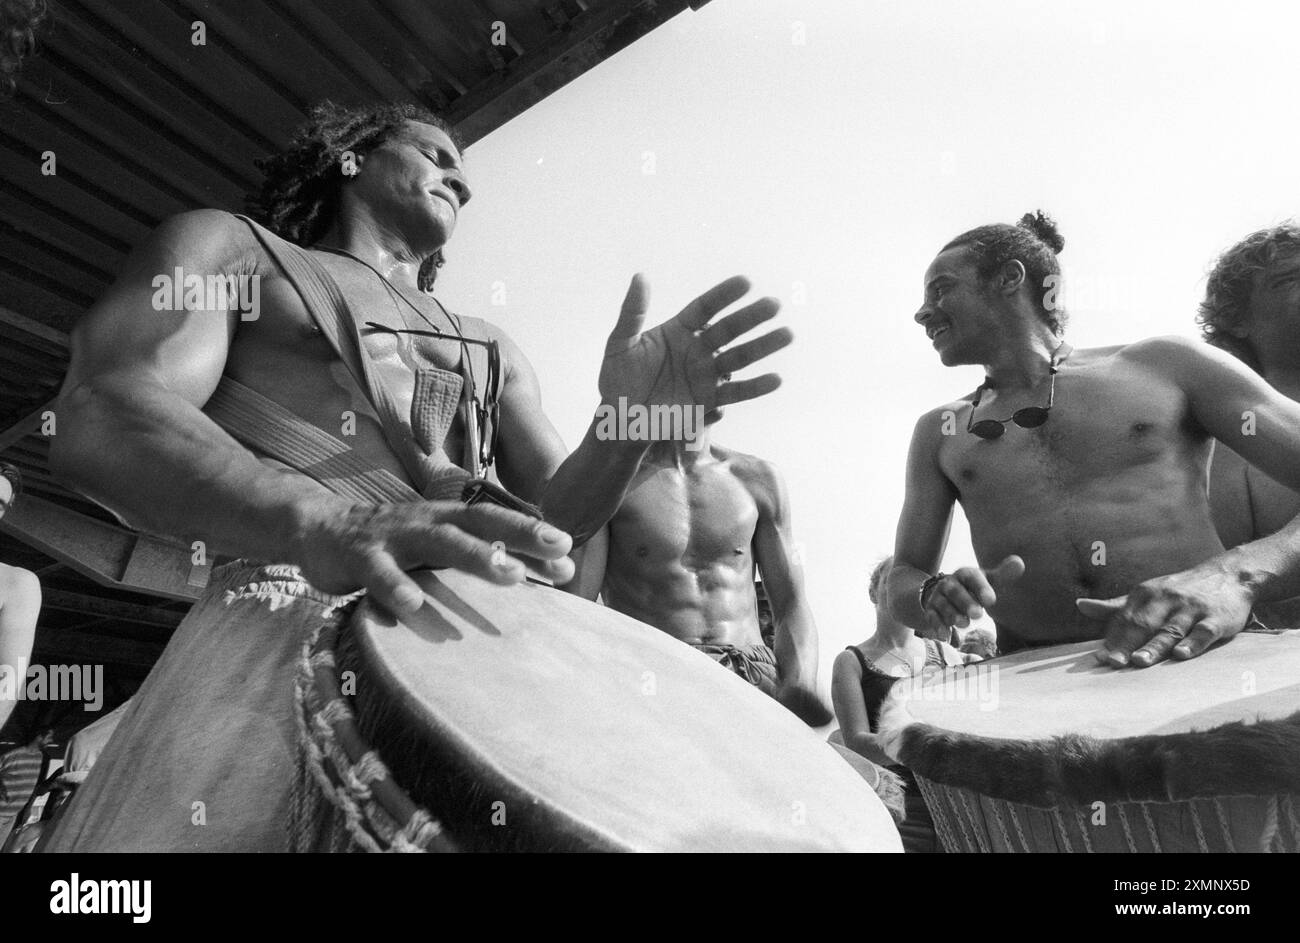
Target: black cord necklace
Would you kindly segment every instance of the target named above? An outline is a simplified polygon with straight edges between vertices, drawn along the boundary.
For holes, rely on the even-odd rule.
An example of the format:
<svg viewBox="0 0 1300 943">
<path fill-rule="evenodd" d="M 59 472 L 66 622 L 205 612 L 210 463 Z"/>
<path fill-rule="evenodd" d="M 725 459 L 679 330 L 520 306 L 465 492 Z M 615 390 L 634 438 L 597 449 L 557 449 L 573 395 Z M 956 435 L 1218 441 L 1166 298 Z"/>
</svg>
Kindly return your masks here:
<svg viewBox="0 0 1300 943">
<path fill-rule="evenodd" d="M 432 295 L 428 296 L 438 307 L 455 332 L 454 338 L 439 330 L 434 322 L 379 270 L 370 263 L 347 250 L 331 246 L 317 245 L 314 248 L 346 257 L 366 267 L 384 284 L 400 314 L 400 307 L 397 303 L 395 295 L 403 301 L 431 328 L 435 337 L 459 341 L 462 349 L 462 356 L 468 369 L 471 386 L 471 396 L 476 399 L 477 382 L 468 348 L 468 341 L 464 335 L 458 318 L 452 314 Z M 379 325 L 374 326 L 379 329 L 384 329 Z"/>
</svg>

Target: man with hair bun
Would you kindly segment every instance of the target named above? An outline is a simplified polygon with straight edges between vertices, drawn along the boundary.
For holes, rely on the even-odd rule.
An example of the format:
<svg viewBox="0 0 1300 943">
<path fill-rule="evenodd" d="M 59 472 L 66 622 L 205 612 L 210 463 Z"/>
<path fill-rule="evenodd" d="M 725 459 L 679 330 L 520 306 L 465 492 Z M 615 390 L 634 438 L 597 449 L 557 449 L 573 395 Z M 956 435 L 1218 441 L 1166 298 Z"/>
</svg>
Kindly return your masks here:
<svg viewBox="0 0 1300 943">
<path fill-rule="evenodd" d="M 1225 552 L 1214 525 L 1205 483 L 1213 439 L 1228 441 L 1244 458 L 1289 488 L 1300 488 L 1300 408 L 1229 354 L 1183 337 L 1160 337 L 1112 347 L 1075 350 L 1064 339 L 1066 318 L 1056 301 L 1064 241 L 1051 218 L 1038 211 L 1013 224 L 991 224 L 964 233 L 945 245 L 925 273 L 923 304 L 914 316 L 946 366 L 981 364 L 987 377 L 975 391 L 923 414 L 915 427 L 908 460 L 907 489 L 888 586 L 890 610 L 903 623 L 940 638 L 988 611 L 996 622 L 1000 651 L 1105 638 L 1097 656 L 1107 665 L 1144 667 L 1168 657 L 1191 658 L 1249 623 L 1254 605 L 1300 593 L 1300 522 L 1293 521 L 1272 537 Z M 956 501 L 969 519 L 978 565 L 938 574 Z M 1245 415 L 1251 416 L 1254 435 L 1241 435 Z"/>
<path fill-rule="evenodd" d="M 1197 319 L 1206 342 L 1232 354 L 1260 374 L 1274 389 L 1294 400 L 1300 400 L 1300 225 L 1293 220 L 1250 234 L 1222 254 L 1207 279 L 1206 296 Z M 1211 464 L 1210 499 L 1216 526 L 1225 546 L 1231 547 L 1274 534 L 1300 511 L 1300 495 L 1247 463 L 1233 450 L 1237 442 L 1231 439 L 1217 443 Z M 1300 596 L 1256 607 L 1261 621 L 1273 628 L 1300 628 Z M 1251 430 L 1247 422 L 1237 432 L 1243 436 Z"/>
</svg>

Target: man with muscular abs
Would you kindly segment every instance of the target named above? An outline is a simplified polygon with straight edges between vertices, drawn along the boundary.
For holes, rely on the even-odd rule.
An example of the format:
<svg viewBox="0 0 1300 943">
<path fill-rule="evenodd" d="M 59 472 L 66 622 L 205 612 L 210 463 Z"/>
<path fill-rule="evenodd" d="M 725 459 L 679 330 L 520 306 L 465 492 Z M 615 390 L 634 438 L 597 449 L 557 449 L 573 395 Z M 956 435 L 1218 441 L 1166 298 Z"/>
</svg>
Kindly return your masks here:
<svg viewBox="0 0 1300 943">
<path fill-rule="evenodd" d="M 788 493 L 774 464 L 712 443 L 708 426 L 695 441 L 659 442 L 648 451 L 620 507 L 607 526 L 574 556 L 578 572 L 567 588 L 592 600 L 600 594 L 605 604 L 690 644 L 777 699 L 811 726 L 829 723 L 831 715 L 817 688 L 818 648 L 816 626 L 805 594 L 802 566 L 793 542 Z M 775 634 L 771 650 L 762 640 L 754 577 L 756 567 L 771 602 Z"/>
</svg>

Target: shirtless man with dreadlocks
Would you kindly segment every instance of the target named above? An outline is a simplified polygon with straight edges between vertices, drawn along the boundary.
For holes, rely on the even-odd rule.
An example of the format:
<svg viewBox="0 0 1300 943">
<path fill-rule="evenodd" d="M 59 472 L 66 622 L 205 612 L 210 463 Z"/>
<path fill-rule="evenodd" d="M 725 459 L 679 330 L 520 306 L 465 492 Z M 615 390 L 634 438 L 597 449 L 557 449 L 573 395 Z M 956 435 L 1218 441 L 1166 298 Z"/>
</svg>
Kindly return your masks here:
<svg viewBox="0 0 1300 943">
<path fill-rule="evenodd" d="M 478 320 L 452 318 L 425 291 L 471 191 L 456 141 L 437 117 L 411 105 L 348 111 L 326 105 L 283 153 L 262 164 L 267 176 L 256 213 L 273 234 L 231 214 L 205 209 L 169 219 L 133 253 L 119 278 L 74 331 L 70 369 L 57 406 L 61 430 L 50 452 L 56 474 L 142 530 L 204 541 L 207 551 L 276 565 L 240 565 L 216 579 L 178 631 L 48 847 L 52 850 L 268 850 L 282 847 L 293 761 L 290 672 L 305 635 L 340 595 L 362 589 L 399 615 L 420 608 L 424 596 L 407 570 L 454 566 L 500 584 L 522 582 L 527 564 L 561 584 L 573 575 L 569 549 L 601 528 L 617 509 L 650 441 L 599 441 L 595 421 L 571 456 L 541 409 L 537 379 L 524 355 L 501 330 Z M 649 289 L 635 276 L 605 350 L 598 381 L 602 402 L 679 406 L 715 416 L 722 407 L 771 392 L 780 382 L 774 374 L 733 381 L 729 377 L 790 343 L 785 328 L 721 350 L 777 314 L 778 302 L 767 297 L 717 318 L 750 290 L 745 278 L 732 278 L 707 291 L 671 320 L 644 331 Z M 375 480 L 441 497 L 457 461 L 469 466 L 494 433 L 482 419 L 492 395 L 473 359 L 493 341 L 500 354 L 498 479 L 512 493 L 541 507 L 546 522 L 504 507 L 435 500 L 399 504 L 356 498 L 356 489 Z M 277 436 L 236 423 L 230 404 L 343 440 L 371 471 L 355 480 L 315 479 L 277 456 Z M 156 311 L 156 278 L 174 273 L 258 280 L 259 311 L 205 310 L 200 299 L 178 311 Z M 329 315 L 314 314 L 281 259 L 283 255 L 332 282 L 349 312 L 332 323 L 361 348 L 386 396 L 368 395 L 332 342 Z M 221 666 L 196 678 L 195 665 Z"/>
</svg>

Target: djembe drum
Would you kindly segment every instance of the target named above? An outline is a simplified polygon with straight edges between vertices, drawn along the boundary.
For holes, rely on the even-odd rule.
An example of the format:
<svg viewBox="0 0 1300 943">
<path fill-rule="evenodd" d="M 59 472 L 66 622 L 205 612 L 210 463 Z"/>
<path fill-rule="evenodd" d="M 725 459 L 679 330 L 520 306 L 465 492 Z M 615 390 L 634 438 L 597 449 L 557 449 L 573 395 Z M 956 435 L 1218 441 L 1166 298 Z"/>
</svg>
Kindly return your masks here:
<svg viewBox="0 0 1300 943">
<path fill-rule="evenodd" d="M 886 700 L 879 726 L 889 752 L 915 773 L 945 848 L 950 851 L 1164 852 L 1177 851 L 1300 851 L 1300 633 L 1245 633 L 1189 662 L 1169 661 L 1148 668 L 1115 670 L 1096 663 L 1094 642 L 1037 649 L 947 671 L 914 685 L 898 684 Z"/>
<path fill-rule="evenodd" d="M 497 586 L 453 570 L 417 575 L 428 597 L 421 612 L 400 622 L 364 601 L 343 625 L 327 624 L 305 650 L 296 689 L 301 749 L 289 831 L 294 850 L 419 850 L 900 851 L 900 839 L 887 811 L 865 780 L 786 709 L 689 646 L 612 610 L 541 585 Z"/>
</svg>

